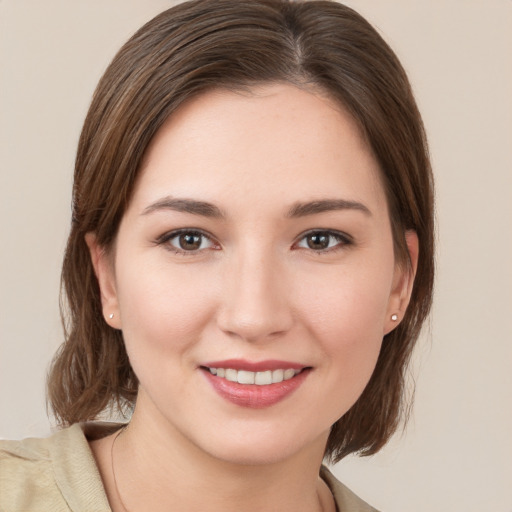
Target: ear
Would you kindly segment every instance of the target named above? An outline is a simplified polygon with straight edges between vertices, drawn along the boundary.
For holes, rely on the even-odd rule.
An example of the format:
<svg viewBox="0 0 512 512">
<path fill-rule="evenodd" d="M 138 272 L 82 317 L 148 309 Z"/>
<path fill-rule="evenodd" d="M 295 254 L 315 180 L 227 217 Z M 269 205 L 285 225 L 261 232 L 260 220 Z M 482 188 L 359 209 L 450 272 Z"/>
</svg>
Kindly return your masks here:
<svg viewBox="0 0 512 512">
<path fill-rule="evenodd" d="M 117 329 L 121 329 L 121 324 L 120 311 L 117 296 L 114 267 L 112 258 L 103 247 L 98 244 L 96 234 L 92 232 L 85 234 L 85 240 L 89 250 L 91 259 L 95 274 L 99 284 L 103 313 L 106 323 L 112 327 Z"/>
<path fill-rule="evenodd" d="M 399 263 L 395 265 L 395 270 L 392 291 L 388 303 L 387 317 L 384 326 L 384 335 L 393 330 L 403 319 L 411 297 L 414 281 L 417 269 L 419 253 L 419 243 L 417 233 L 412 230 L 408 230 L 405 234 L 406 243 L 409 255 L 409 264 Z M 396 320 L 391 319 L 396 314 Z"/>
</svg>

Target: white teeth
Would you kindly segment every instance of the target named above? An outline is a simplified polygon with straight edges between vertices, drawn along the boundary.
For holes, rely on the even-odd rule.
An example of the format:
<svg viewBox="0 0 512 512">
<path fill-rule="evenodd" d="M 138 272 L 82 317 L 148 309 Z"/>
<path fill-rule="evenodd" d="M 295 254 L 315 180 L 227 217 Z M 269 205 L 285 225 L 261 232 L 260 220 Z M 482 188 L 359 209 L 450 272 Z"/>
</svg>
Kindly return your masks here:
<svg viewBox="0 0 512 512">
<path fill-rule="evenodd" d="M 284 370 L 280 369 L 276 370 L 275 369 L 272 373 L 272 382 L 276 383 L 280 382 L 284 380 Z"/>
<path fill-rule="evenodd" d="M 228 381 L 237 382 L 237 370 L 231 369 L 225 369 L 225 377 Z"/>
<path fill-rule="evenodd" d="M 229 381 L 247 385 L 267 385 L 282 382 L 290 379 L 301 372 L 301 370 L 288 369 L 266 370 L 267 371 L 253 372 L 244 370 L 240 370 L 210 367 L 209 369 L 210 373 L 219 377 L 224 378 Z"/>
<path fill-rule="evenodd" d="M 257 372 L 255 375 L 255 384 L 260 385 L 267 385 L 272 383 L 273 382 L 272 377 L 272 373 L 269 369 L 269 371 Z"/>
<path fill-rule="evenodd" d="M 255 382 L 255 376 L 254 372 L 239 370 L 237 373 L 237 382 L 241 384 L 254 384 Z"/>
<path fill-rule="evenodd" d="M 295 370 L 291 369 L 287 369 L 283 371 L 285 372 L 284 373 L 283 380 L 288 380 L 295 376 Z"/>
</svg>

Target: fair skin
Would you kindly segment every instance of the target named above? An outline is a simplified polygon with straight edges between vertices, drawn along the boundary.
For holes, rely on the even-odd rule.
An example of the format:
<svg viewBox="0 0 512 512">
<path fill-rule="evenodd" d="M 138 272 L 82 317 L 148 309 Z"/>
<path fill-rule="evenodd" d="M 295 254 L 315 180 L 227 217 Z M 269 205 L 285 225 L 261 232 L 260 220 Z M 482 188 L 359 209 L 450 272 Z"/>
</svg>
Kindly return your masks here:
<svg viewBox="0 0 512 512">
<path fill-rule="evenodd" d="M 374 370 L 383 337 L 403 318 L 410 296 L 418 246 L 415 233 L 406 234 L 413 269 L 395 262 L 390 222 L 378 165 L 349 114 L 323 95 L 281 83 L 254 88 L 250 94 L 214 90 L 187 103 L 160 129 L 152 143 L 111 252 L 102 251 L 92 233 L 86 237 L 100 285 L 105 319 L 113 327 L 121 330 L 133 368 L 141 384 L 131 424 L 115 443 L 115 473 L 122 500 L 129 510 L 176 511 L 335 510 L 332 498 L 318 475 L 330 427 L 355 403 Z M 253 369 L 248 378 L 283 367 L 298 373 L 283 384 L 235 384 L 208 369 L 225 365 L 240 370 Z M 112 436 L 91 443 L 113 510 L 123 510 L 114 489 L 110 455 Z"/>
</svg>

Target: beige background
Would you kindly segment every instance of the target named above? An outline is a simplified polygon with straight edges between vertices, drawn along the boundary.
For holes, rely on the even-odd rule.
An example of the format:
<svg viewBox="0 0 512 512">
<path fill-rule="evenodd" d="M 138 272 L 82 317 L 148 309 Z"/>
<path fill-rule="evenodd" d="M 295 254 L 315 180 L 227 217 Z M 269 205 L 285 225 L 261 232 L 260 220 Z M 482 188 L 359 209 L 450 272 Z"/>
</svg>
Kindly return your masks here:
<svg viewBox="0 0 512 512">
<path fill-rule="evenodd" d="M 512 0 L 355 0 L 348 2 L 375 24 L 396 50 L 410 74 L 429 134 L 437 183 L 439 237 L 436 300 L 429 332 L 425 333 L 415 357 L 414 376 L 417 382 L 416 405 L 407 432 L 374 458 L 345 460 L 334 469 L 338 476 L 379 509 L 397 512 L 512 511 L 512 26 Z M 58 306 L 59 269 L 69 221 L 71 176 L 77 137 L 95 84 L 114 52 L 140 24 L 175 2 L 159 0 L 0 0 L 0 216 L 0 409 L 0 437 L 18 437 L 49 433 L 44 404 L 44 380 L 49 359 L 61 340 Z"/>
</svg>

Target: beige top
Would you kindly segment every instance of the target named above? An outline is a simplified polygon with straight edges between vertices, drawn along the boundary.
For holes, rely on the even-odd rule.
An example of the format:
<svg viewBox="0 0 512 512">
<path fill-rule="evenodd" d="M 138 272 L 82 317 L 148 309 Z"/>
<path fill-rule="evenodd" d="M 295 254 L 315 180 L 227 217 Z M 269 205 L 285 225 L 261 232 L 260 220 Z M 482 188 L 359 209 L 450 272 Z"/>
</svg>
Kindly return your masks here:
<svg viewBox="0 0 512 512">
<path fill-rule="evenodd" d="M 111 512 L 100 475 L 87 440 L 89 436 L 96 438 L 111 433 L 113 429 L 96 424 L 81 425 L 76 424 L 54 434 L 48 438 L 31 438 L 20 441 L 0 441 L 0 512 Z M 333 494 L 339 512 L 378 512 L 360 499 L 334 477 L 327 468 L 322 467 L 321 475 Z"/>
</svg>

